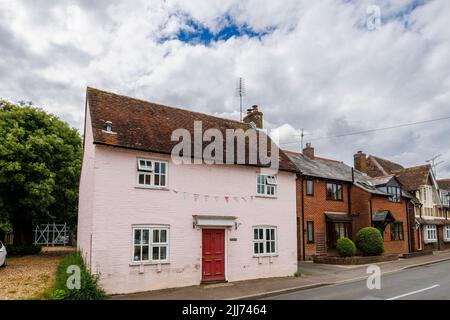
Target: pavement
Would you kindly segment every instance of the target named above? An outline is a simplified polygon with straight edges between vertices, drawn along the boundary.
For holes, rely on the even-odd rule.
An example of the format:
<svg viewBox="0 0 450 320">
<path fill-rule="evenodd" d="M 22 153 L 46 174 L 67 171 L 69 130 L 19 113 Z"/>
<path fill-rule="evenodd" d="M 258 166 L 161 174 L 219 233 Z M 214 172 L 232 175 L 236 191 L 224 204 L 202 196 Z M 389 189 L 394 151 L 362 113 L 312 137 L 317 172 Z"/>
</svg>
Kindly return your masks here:
<svg viewBox="0 0 450 320">
<path fill-rule="evenodd" d="M 111 296 L 111 299 L 124 300 L 228 300 L 255 299 L 271 297 L 278 298 L 286 294 L 293 293 L 304 290 L 314 291 L 311 289 L 328 286 L 322 290 L 329 290 L 331 286 L 335 286 L 357 282 L 365 283 L 365 281 L 370 274 L 367 274 L 367 265 L 357 266 L 348 266 L 317 264 L 310 262 L 303 262 L 299 262 L 298 269 L 301 273 L 301 277 L 291 277 L 259 279 L 208 285 L 201 285 L 145 292 L 123 295 L 117 295 Z M 450 260 L 450 252 L 436 252 L 432 255 L 429 255 L 375 264 L 380 267 L 383 280 L 388 275 L 412 268 L 417 268 L 428 265 Z"/>
</svg>

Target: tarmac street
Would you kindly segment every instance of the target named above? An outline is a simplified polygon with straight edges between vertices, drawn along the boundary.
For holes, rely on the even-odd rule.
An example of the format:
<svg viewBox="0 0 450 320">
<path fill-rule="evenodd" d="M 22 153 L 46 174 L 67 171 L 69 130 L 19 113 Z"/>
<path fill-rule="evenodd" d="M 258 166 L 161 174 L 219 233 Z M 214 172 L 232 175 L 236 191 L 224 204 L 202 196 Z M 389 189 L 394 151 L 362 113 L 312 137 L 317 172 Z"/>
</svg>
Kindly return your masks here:
<svg viewBox="0 0 450 320">
<path fill-rule="evenodd" d="M 381 275 L 381 289 L 368 289 L 367 283 L 367 279 L 347 283 L 294 292 L 269 297 L 265 299 L 298 300 L 398 300 L 450 300 L 450 260 L 438 263 L 418 267 L 384 275 Z"/>
</svg>

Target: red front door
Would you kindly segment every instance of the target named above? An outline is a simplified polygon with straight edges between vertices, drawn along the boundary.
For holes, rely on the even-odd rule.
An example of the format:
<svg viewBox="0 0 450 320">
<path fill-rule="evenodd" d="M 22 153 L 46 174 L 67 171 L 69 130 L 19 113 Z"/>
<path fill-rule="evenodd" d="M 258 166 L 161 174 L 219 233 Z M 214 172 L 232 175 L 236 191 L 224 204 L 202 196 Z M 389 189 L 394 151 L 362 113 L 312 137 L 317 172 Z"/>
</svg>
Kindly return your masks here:
<svg viewBox="0 0 450 320">
<path fill-rule="evenodd" d="M 225 280 L 224 263 L 224 229 L 203 229 L 202 234 L 202 281 L 216 281 Z"/>
</svg>

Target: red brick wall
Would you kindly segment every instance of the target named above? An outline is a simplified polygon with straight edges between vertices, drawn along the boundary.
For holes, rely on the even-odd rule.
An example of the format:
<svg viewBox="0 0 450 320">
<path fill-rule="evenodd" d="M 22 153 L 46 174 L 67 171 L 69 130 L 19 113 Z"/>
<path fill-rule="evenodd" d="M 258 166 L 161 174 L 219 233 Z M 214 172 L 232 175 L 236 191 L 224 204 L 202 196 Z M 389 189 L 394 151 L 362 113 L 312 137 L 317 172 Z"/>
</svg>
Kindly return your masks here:
<svg viewBox="0 0 450 320">
<path fill-rule="evenodd" d="M 445 226 L 438 226 L 437 231 L 438 229 L 438 236 L 439 246 L 439 250 L 446 250 L 450 249 L 450 242 L 448 242 L 444 241 L 444 230 Z"/>
<path fill-rule="evenodd" d="M 404 199 L 399 203 L 390 202 L 387 197 L 379 196 L 374 196 L 372 199 L 372 206 L 373 212 L 379 211 L 389 210 L 397 221 L 403 221 L 404 239 L 402 240 L 397 240 L 391 241 L 390 226 L 388 225 L 385 230 L 384 236 L 385 254 L 395 254 L 408 253 L 408 231 L 406 203 Z"/>
<path fill-rule="evenodd" d="M 364 227 L 371 226 L 371 212 L 374 213 L 378 210 L 388 210 L 394 215 L 395 219 L 403 222 L 404 240 L 391 241 L 390 228 L 389 224 L 386 228 L 384 236 L 385 254 L 397 254 L 408 253 L 408 235 L 407 212 L 405 199 L 398 203 L 390 202 L 387 197 L 373 195 L 360 188 L 353 186 L 351 189 L 351 211 L 353 215 L 352 234 L 353 239 L 358 231 Z M 326 180 L 318 179 L 314 179 L 314 196 L 306 196 L 306 180 L 303 181 L 304 205 L 304 220 L 303 238 L 305 242 L 305 255 L 307 259 L 318 253 L 318 244 L 319 234 L 322 234 L 325 248 L 326 250 L 326 222 L 324 212 L 328 211 L 333 212 L 348 212 L 348 196 L 349 186 L 343 183 L 343 201 L 338 201 L 326 200 Z M 298 246 L 298 256 L 300 260 L 303 257 L 302 232 L 302 180 L 298 178 L 297 183 Z M 307 221 L 314 221 L 314 243 L 307 243 L 306 229 L 307 227 Z"/>
<path fill-rule="evenodd" d="M 374 213 L 379 210 L 382 211 L 388 210 L 392 213 L 396 220 L 399 220 L 403 222 L 404 240 L 399 240 L 391 241 L 390 226 L 388 225 L 385 230 L 384 237 L 385 254 L 395 254 L 408 253 L 408 230 L 406 204 L 405 200 L 399 203 L 390 202 L 387 197 L 373 195 L 357 187 L 352 187 L 352 213 L 354 214 L 353 227 L 353 234 L 355 235 L 363 227 L 371 226 L 371 213 Z"/>
<path fill-rule="evenodd" d="M 306 196 L 306 180 L 303 181 L 304 205 L 304 231 L 305 249 L 306 259 L 318 253 L 318 241 L 321 237 L 320 234 L 322 234 L 325 248 L 326 250 L 326 222 L 324 212 L 328 211 L 333 212 L 348 212 L 348 185 L 343 183 L 343 201 L 326 200 L 326 180 L 320 179 L 314 179 L 314 196 Z M 301 227 L 302 203 L 301 189 L 302 180 L 298 179 L 297 182 L 297 207 L 298 221 L 300 224 L 298 235 L 299 260 L 302 256 Z M 307 238 L 306 235 L 307 221 L 314 221 L 314 243 L 306 243 Z"/>
<path fill-rule="evenodd" d="M 357 232 L 364 227 L 371 226 L 371 208 L 370 202 L 372 195 L 364 190 L 358 187 L 352 186 L 352 202 L 351 207 L 352 205 L 353 223 L 353 236 L 356 236 Z"/>
</svg>

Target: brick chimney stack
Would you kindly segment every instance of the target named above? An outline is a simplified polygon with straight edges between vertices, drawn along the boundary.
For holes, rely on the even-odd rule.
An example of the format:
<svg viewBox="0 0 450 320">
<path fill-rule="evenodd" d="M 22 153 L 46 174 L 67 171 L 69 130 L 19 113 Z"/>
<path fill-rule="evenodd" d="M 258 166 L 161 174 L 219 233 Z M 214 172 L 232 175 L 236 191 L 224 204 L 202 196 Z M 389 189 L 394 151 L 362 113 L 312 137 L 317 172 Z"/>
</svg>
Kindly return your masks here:
<svg viewBox="0 0 450 320">
<path fill-rule="evenodd" d="M 314 150 L 314 149 L 311 145 L 311 143 L 306 143 L 306 147 L 303 150 L 303 154 L 310 159 L 313 160 L 315 159 Z"/>
<path fill-rule="evenodd" d="M 262 129 L 263 127 L 263 113 L 258 110 L 258 106 L 257 105 L 253 105 L 250 109 L 247 109 L 247 113 L 245 117 L 243 118 L 243 122 L 250 124 L 252 121 L 256 126 L 257 128 Z"/>
<path fill-rule="evenodd" d="M 361 151 L 358 151 L 354 156 L 354 168 L 359 171 L 363 173 L 367 173 L 367 161 L 366 154 Z"/>
</svg>

